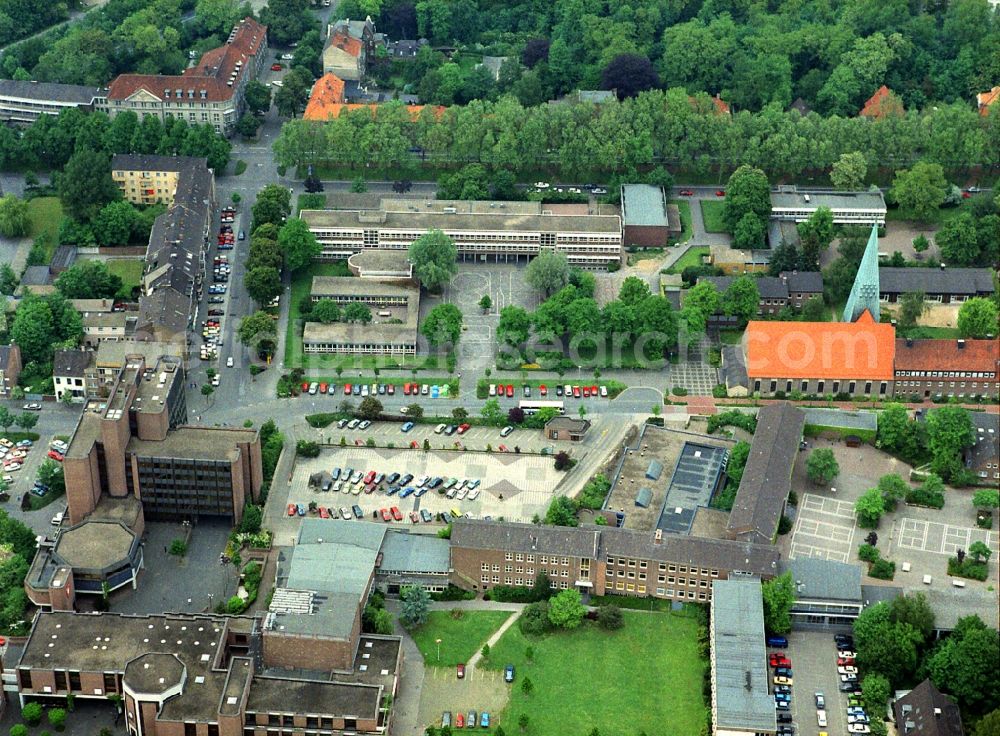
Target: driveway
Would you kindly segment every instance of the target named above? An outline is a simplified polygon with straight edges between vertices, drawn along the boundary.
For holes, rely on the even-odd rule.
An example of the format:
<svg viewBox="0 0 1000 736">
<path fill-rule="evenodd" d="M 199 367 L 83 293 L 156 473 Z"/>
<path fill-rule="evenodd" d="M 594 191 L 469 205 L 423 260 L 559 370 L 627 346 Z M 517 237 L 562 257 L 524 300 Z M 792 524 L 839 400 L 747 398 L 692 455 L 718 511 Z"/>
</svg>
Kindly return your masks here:
<svg viewBox="0 0 1000 736">
<path fill-rule="evenodd" d="M 847 696 L 839 691 L 839 677 L 836 664 L 836 650 L 832 630 L 816 631 L 796 631 L 788 635 L 789 646 L 786 652 L 791 661 L 794 675 L 791 710 L 797 734 L 809 734 L 824 730 L 831 736 L 847 736 L 846 721 Z M 827 727 L 819 730 L 814 695 L 817 691 L 823 693 L 826 705 Z"/>
</svg>

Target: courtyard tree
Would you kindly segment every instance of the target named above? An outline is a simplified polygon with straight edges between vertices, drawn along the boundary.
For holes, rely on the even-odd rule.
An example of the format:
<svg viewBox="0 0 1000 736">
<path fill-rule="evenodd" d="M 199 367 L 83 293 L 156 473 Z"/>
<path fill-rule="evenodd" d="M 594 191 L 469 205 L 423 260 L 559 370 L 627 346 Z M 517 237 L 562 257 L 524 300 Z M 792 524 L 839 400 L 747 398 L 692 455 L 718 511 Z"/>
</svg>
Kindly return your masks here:
<svg viewBox="0 0 1000 736">
<path fill-rule="evenodd" d="M 346 305 L 342 311 L 342 320 L 349 322 L 358 322 L 366 324 L 370 323 L 372 319 L 371 309 L 366 305 L 357 302 L 353 302 Z"/>
<path fill-rule="evenodd" d="M 964 713 L 975 714 L 986 713 L 1000 706 L 1000 670 L 997 666 L 997 652 L 1000 648 L 1000 633 L 986 626 L 977 615 L 960 618 L 953 633 L 936 647 L 926 661 L 927 672 L 936 686 L 954 696 Z"/>
<path fill-rule="evenodd" d="M 946 406 L 928 411 L 926 424 L 928 448 L 931 456 L 931 470 L 947 482 L 963 470 L 962 452 L 975 443 L 975 435 L 968 411 L 958 406 Z"/>
<path fill-rule="evenodd" d="M 493 303 L 491 298 L 489 294 L 484 294 L 479 301 L 478 305 L 483 312 L 488 312 L 491 308 Z"/>
<path fill-rule="evenodd" d="M 105 154 L 84 147 L 72 155 L 65 167 L 57 178 L 57 188 L 66 213 L 77 220 L 82 221 L 92 220 L 103 206 L 119 198 L 120 194 L 118 187 L 111 177 L 109 160 Z"/>
<path fill-rule="evenodd" d="M 457 250 L 452 239 L 440 230 L 430 230 L 417 238 L 408 248 L 408 257 L 414 267 L 414 273 L 424 287 L 433 292 L 440 292 L 450 281 L 457 272 Z"/>
<path fill-rule="evenodd" d="M 807 270 L 819 270 L 821 254 L 828 248 L 834 237 L 835 231 L 832 211 L 827 207 L 820 207 L 803 222 L 798 224 L 797 228 L 800 237 L 801 267 Z"/>
<path fill-rule="evenodd" d="M 341 309 L 339 305 L 331 299 L 321 299 L 314 303 L 312 308 L 311 317 L 313 321 L 318 321 L 325 324 L 330 324 L 338 321 L 341 317 Z"/>
<path fill-rule="evenodd" d="M 553 250 L 544 250 L 529 263 L 525 273 L 525 280 L 534 288 L 542 292 L 547 296 L 561 289 L 569 283 L 570 275 L 570 269 L 567 257 L 565 253 Z"/>
<path fill-rule="evenodd" d="M 296 271 L 312 262 L 321 253 L 322 248 L 318 241 L 305 222 L 299 218 L 290 218 L 281 227 L 278 233 L 277 242 L 283 256 L 285 266 L 291 273 Z"/>
<path fill-rule="evenodd" d="M 76 263 L 61 273 L 54 283 L 56 287 L 67 299 L 113 299 L 122 289 L 123 283 L 120 277 L 111 273 L 105 263 L 98 261 L 82 261 Z"/>
<path fill-rule="evenodd" d="M 265 113 L 269 110 L 271 103 L 271 90 L 266 86 L 257 80 L 251 80 L 246 86 L 244 93 L 244 100 L 249 111 L 256 114 L 261 114 Z"/>
<path fill-rule="evenodd" d="M 421 586 L 407 586 L 401 593 L 402 606 L 400 616 L 400 621 L 409 627 L 422 625 L 427 619 L 431 598 L 426 589 Z"/>
<path fill-rule="evenodd" d="M 830 176 L 831 182 L 836 189 L 851 191 L 860 190 L 864 185 L 864 181 L 867 174 L 867 162 L 863 153 L 855 151 L 841 154 L 837 161 L 832 166 Z"/>
<path fill-rule="evenodd" d="M 427 338 L 432 347 L 436 347 L 448 345 L 457 345 L 461 333 L 463 316 L 461 310 L 455 305 L 450 302 L 437 305 L 431 309 L 420 328 L 421 333 Z"/>
<path fill-rule="evenodd" d="M 573 588 L 562 591 L 557 595 L 549 599 L 549 607 L 548 616 L 551 623 L 558 628 L 570 629 L 578 627 L 586 614 L 586 607 L 582 604 L 580 591 Z"/>
<path fill-rule="evenodd" d="M 944 201 L 947 190 L 947 185 L 941 164 L 920 161 L 911 168 L 896 172 L 889 194 L 899 206 L 902 213 L 909 218 L 925 222 L 930 220 Z"/>
<path fill-rule="evenodd" d="M 241 319 L 237 334 L 238 338 L 243 345 L 250 346 L 255 346 L 265 339 L 272 339 L 276 336 L 277 330 L 275 322 L 270 315 L 262 311 L 258 311 Z"/>
<path fill-rule="evenodd" d="M 788 633 L 791 629 L 791 619 L 790 614 L 795 598 L 795 588 L 790 571 L 782 575 L 764 582 L 761 587 L 763 602 L 765 628 L 769 633 L 779 634 Z"/>
<path fill-rule="evenodd" d="M 901 330 L 909 330 L 916 326 L 918 321 L 923 315 L 929 311 L 929 306 L 926 301 L 926 295 L 922 292 L 907 292 L 901 296 L 899 301 L 900 307 L 898 318 L 898 325 Z"/>
<path fill-rule="evenodd" d="M 760 294 L 756 278 L 748 275 L 743 275 L 738 277 L 731 283 L 722 296 L 721 305 L 725 314 L 738 317 L 743 324 L 756 315 L 759 307 Z"/>
<path fill-rule="evenodd" d="M 877 488 L 870 488 L 863 495 L 856 500 L 854 508 L 856 513 L 859 526 L 870 529 L 877 528 L 879 521 L 885 510 L 885 503 L 881 491 Z"/>
<path fill-rule="evenodd" d="M 929 642 L 934 630 L 935 616 L 926 596 L 920 592 L 895 597 L 890 604 L 890 620 L 895 623 L 905 623 L 910 625 L 922 635 L 924 642 Z"/>
<path fill-rule="evenodd" d="M 767 177 L 764 172 L 748 165 L 741 165 L 731 176 L 727 185 L 723 218 L 727 228 L 734 233 L 737 226 L 746 214 L 753 214 L 761 224 L 766 223 L 771 212 L 770 188 Z"/>
<path fill-rule="evenodd" d="M 860 669 L 867 673 L 879 673 L 886 677 L 895 688 L 915 672 L 918 661 L 918 648 L 923 642 L 922 634 L 906 621 L 892 621 L 890 604 L 881 602 L 864 609 L 854 623 L 854 633 L 857 655 L 856 660 Z"/>
<path fill-rule="evenodd" d="M 839 466 L 832 450 L 828 448 L 818 448 L 811 452 L 807 461 L 807 475 L 811 481 L 819 485 L 828 485 L 839 473 Z"/>
<path fill-rule="evenodd" d="M 910 487 L 899 474 L 893 473 L 884 475 L 878 480 L 878 488 L 882 495 L 886 511 L 894 511 L 899 501 L 904 500 Z"/>
<path fill-rule="evenodd" d="M 985 338 L 989 335 L 998 335 L 998 310 L 997 305 L 992 299 L 981 297 L 975 297 L 963 303 L 959 310 L 957 324 L 960 335 L 965 338 Z"/>
<path fill-rule="evenodd" d="M 481 416 L 487 424 L 494 426 L 502 426 L 506 418 L 506 414 L 502 409 L 499 402 L 495 397 L 486 401 L 480 412 Z"/>
<path fill-rule="evenodd" d="M 556 496 L 551 502 L 546 512 L 544 521 L 546 525 L 565 526 L 569 526 L 573 527 L 578 526 L 577 511 L 577 506 L 575 501 L 565 496 Z"/>
</svg>

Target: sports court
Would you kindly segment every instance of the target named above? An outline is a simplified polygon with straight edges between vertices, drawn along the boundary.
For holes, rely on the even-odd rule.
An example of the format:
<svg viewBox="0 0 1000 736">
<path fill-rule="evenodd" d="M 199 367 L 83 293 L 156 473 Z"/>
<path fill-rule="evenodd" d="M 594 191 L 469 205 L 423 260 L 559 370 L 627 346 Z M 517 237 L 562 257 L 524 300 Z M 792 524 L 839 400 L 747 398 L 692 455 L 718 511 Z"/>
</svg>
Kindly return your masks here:
<svg viewBox="0 0 1000 736">
<path fill-rule="evenodd" d="M 841 562 L 849 562 L 853 553 L 856 521 L 851 502 L 805 493 L 800 499 L 790 546 L 789 557 L 793 559 L 798 557 L 819 558 Z"/>
<path fill-rule="evenodd" d="M 900 519 L 897 541 L 897 546 L 902 549 L 910 549 L 951 556 L 955 555 L 958 549 L 968 550 L 969 546 L 976 541 L 982 541 L 995 552 L 1000 552 L 1000 535 L 983 529 L 941 523 L 909 518 Z"/>
</svg>

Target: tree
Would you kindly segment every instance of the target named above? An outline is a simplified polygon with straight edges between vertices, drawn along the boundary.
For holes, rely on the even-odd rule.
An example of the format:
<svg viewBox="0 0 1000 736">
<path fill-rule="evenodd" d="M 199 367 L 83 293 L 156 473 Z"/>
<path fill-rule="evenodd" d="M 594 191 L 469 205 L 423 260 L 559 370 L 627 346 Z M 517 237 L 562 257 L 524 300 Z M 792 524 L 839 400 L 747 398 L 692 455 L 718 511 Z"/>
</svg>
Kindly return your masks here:
<svg viewBox="0 0 1000 736">
<path fill-rule="evenodd" d="M 322 252 L 322 247 L 305 222 L 299 218 L 291 218 L 279 229 L 277 241 L 283 255 L 284 263 L 290 272 L 294 272 L 311 263 Z"/>
<path fill-rule="evenodd" d="M 258 311 L 241 319 L 237 334 L 238 338 L 243 345 L 250 346 L 259 345 L 262 340 L 272 339 L 276 336 L 277 330 L 276 324 L 269 314 L 262 311 Z"/>
<path fill-rule="evenodd" d="M 895 597 L 890 604 L 890 620 L 895 623 L 907 623 L 922 635 L 924 642 L 929 641 L 934 629 L 935 615 L 928 602 L 926 596 L 921 592 Z"/>
<path fill-rule="evenodd" d="M 975 508 L 982 509 L 991 509 L 1000 508 L 1000 492 L 995 489 L 983 489 L 974 493 L 972 501 Z"/>
<path fill-rule="evenodd" d="M 300 66 L 295 66 L 282 78 L 282 86 L 274 96 L 274 103 L 280 117 L 293 118 L 305 110 L 312 84 L 312 77 L 308 70 Z"/>
<path fill-rule="evenodd" d="M 46 459 L 39 467 L 37 474 L 38 480 L 48 486 L 54 494 L 59 495 L 65 492 L 65 486 L 64 473 L 62 465 L 50 459 Z"/>
<path fill-rule="evenodd" d="M 765 237 L 766 233 L 766 221 L 753 212 L 746 212 L 740 219 L 733 228 L 733 244 L 736 248 L 749 249 L 758 249 L 766 247 Z"/>
<path fill-rule="evenodd" d="M 997 304 L 991 299 L 983 297 L 975 297 L 963 303 L 959 310 L 957 325 L 961 336 L 967 338 L 984 338 L 988 335 L 998 335 L 998 311 Z"/>
<path fill-rule="evenodd" d="M 612 59 L 604 69 L 601 76 L 601 89 L 616 91 L 618 99 L 623 99 L 634 97 L 640 92 L 657 87 L 659 83 L 658 75 L 649 59 L 644 55 L 629 53 L 619 55 Z"/>
<path fill-rule="evenodd" d="M 312 321 L 317 321 L 326 324 L 330 324 L 338 321 L 341 317 L 341 309 L 339 305 L 331 299 L 321 299 L 314 303 L 310 316 Z"/>
<path fill-rule="evenodd" d="M 604 628 L 608 630 L 617 630 L 623 628 L 624 624 L 624 617 L 620 608 L 615 605 L 603 605 L 598 608 L 597 615 L 597 622 Z"/>
<path fill-rule="evenodd" d="M 769 632 L 776 634 L 788 633 L 791 629 L 791 621 L 790 612 L 795 600 L 795 588 L 790 571 L 764 582 L 761 586 L 763 602 L 765 629 Z"/>
<path fill-rule="evenodd" d="M 522 733 L 526 731 L 529 724 L 529 716 L 525 713 L 521 713 L 518 718 L 518 724 L 520 729 Z M 523 690 L 523 683 L 522 688 Z"/>
<path fill-rule="evenodd" d="M 248 140 L 253 138 L 262 124 L 261 118 L 250 112 L 245 112 L 236 123 L 235 131 Z"/>
<path fill-rule="evenodd" d="M 573 500 L 565 496 L 556 496 L 550 503 L 545 515 L 544 523 L 548 525 L 576 527 L 579 523 L 577 517 L 577 505 Z"/>
<path fill-rule="evenodd" d="M 557 595 L 549 599 L 549 607 L 548 616 L 551 623 L 558 628 L 572 629 L 578 627 L 586 614 L 586 607 L 582 604 L 580 592 L 574 588 L 562 591 Z"/>
<path fill-rule="evenodd" d="M 127 245 L 140 227 L 140 214 L 131 203 L 123 200 L 111 202 L 100 209 L 93 221 L 93 232 L 98 244 L 108 246 L 120 246 Z"/>
<path fill-rule="evenodd" d="M 721 299 L 715 284 L 709 281 L 701 281 L 692 288 L 685 294 L 681 316 L 686 323 L 689 334 L 695 334 L 704 332 L 709 317 L 719 311 Z"/>
<path fill-rule="evenodd" d="M 897 474 L 893 473 L 882 476 L 879 480 L 878 487 L 884 501 L 886 510 L 893 511 L 896 507 L 899 501 L 905 498 L 910 489 L 907 483 Z"/>
<path fill-rule="evenodd" d="M 553 250 L 544 250 L 529 263 L 525 273 L 525 279 L 529 285 L 542 292 L 547 296 L 561 289 L 569 283 L 570 270 L 567 257 L 565 253 Z"/>
<path fill-rule="evenodd" d="M 407 407 L 406 415 L 413 419 L 418 419 L 422 417 L 424 413 L 423 407 L 419 404 L 412 404 Z"/>
<path fill-rule="evenodd" d="M 756 279 L 748 275 L 743 275 L 738 277 L 731 283 L 722 296 L 721 305 L 725 314 L 738 317 L 744 323 L 750 320 L 758 311 L 760 298 L 760 294 Z"/>
<path fill-rule="evenodd" d="M 819 485 L 828 485 L 833 479 L 839 475 L 839 466 L 832 450 L 828 448 L 818 448 L 811 452 L 807 461 L 807 475 L 811 481 Z"/>
<path fill-rule="evenodd" d="M 248 270 L 244 277 L 244 285 L 250 297 L 259 304 L 266 305 L 281 294 L 283 290 L 280 274 L 276 268 L 268 266 L 259 266 Z"/>
<path fill-rule="evenodd" d="M 86 221 L 91 220 L 103 206 L 119 198 L 120 194 L 118 187 L 111 177 L 109 160 L 105 155 L 90 149 L 83 149 L 74 153 L 57 179 L 57 189 L 66 213 L 77 220 Z"/>
<path fill-rule="evenodd" d="M 976 714 L 987 712 L 1000 706 L 1000 669 L 996 665 L 997 652 L 1000 647 L 1000 633 L 987 627 L 977 615 L 960 618 L 954 632 L 937 646 L 926 661 L 927 672 L 936 686 L 956 698 L 963 713 Z"/>
<path fill-rule="evenodd" d="M 857 516 L 859 526 L 863 528 L 876 528 L 882 515 L 885 511 L 885 503 L 882 495 L 878 488 L 871 488 L 855 501 L 855 512 Z"/>
<path fill-rule="evenodd" d="M 890 682 L 884 675 L 876 673 L 865 674 L 861 682 L 861 698 L 868 713 L 884 713 L 892 690 Z"/>
<path fill-rule="evenodd" d="M 10 409 L 5 406 L 0 406 L 0 427 L 2 427 L 5 432 L 15 423 L 15 418 Z"/>
<path fill-rule="evenodd" d="M 458 307 L 450 303 L 437 304 L 431 309 L 420 328 L 421 334 L 425 336 L 433 347 L 448 345 L 455 346 L 458 342 L 462 328 L 462 312 Z"/>
<path fill-rule="evenodd" d="M 804 321 L 815 322 L 826 321 L 828 314 L 828 310 L 821 296 L 815 295 L 806 300 L 801 309 L 801 316 Z"/>
<path fill-rule="evenodd" d="M 501 408 L 498 400 L 494 398 L 486 401 L 480 412 L 481 416 L 487 424 L 494 426 L 503 426 L 503 422 L 505 421 L 506 415 Z"/>
<path fill-rule="evenodd" d="M 850 191 L 859 190 L 863 188 L 867 172 L 867 162 L 863 153 L 856 151 L 841 154 L 837 161 L 833 164 L 830 175 L 831 182 L 836 189 Z"/>
<path fill-rule="evenodd" d="M 511 305 L 501 309 L 496 334 L 497 342 L 502 346 L 517 347 L 528 341 L 530 333 L 531 318 L 528 312 L 519 306 Z"/>
<path fill-rule="evenodd" d="M 342 311 L 342 320 L 349 322 L 358 322 L 366 324 L 372 322 L 372 316 L 370 308 L 366 305 L 357 302 L 353 302 L 346 305 Z"/>
<path fill-rule="evenodd" d="M 14 724 L 9 730 L 9 736 L 29 736 L 29 730 L 27 726 L 23 724 Z"/>
<path fill-rule="evenodd" d="M 15 291 L 19 283 L 19 279 L 8 262 L 0 265 L 0 294 L 8 296 L 12 295 Z"/>
<path fill-rule="evenodd" d="M 926 295 L 922 292 L 908 292 L 899 297 L 900 309 L 898 318 L 898 322 L 900 329 L 905 330 L 911 329 L 915 327 L 919 318 L 929 311 L 929 307 L 926 301 Z"/>
<path fill-rule="evenodd" d="M 944 201 L 947 185 L 941 165 L 920 161 L 908 170 L 901 170 L 896 173 L 890 193 L 891 198 L 898 204 L 905 216 L 921 221 L 929 221 Z"/>
<path fill-rule="evenodd" d="M 439 230 L 431 230 L 419 237 L 409 246 L 408 257 L 414 267 L 414 273 L 424 287 L 431 291 L 439 292 L 457 272 L 457 250 L 452 239 Z"/>
<path fill-rule="evenodd" d="M 110 272 L 105 263 L 98 261 L 81 261 L 76 263 L 62 273 L 55 281 L 56 288 L 68 299 L 113 299 L 122 289 L 123 283 L 120 277 Z"/>
<path fill-rule="evenodd" d="M 484 294 L 479 301 L 478 305 L 483 312 L 488 312 L 491 308 L 493 303 L 491 298 L 489 294 Z"/>
<path fill-rule="evenodd" d="M 993 551 L 983 542 L 981 540 L 977 540 L 969 546 L 968 553 L 975 563 L 979 563 L 988 561 Z"/>
<path fill-rule="evenodd" d="M 358 416 L 363 419 L 374 420 L 378 418 L 383 413 L 383 405 L 379 400 L 371 396 L 367 396 L 360 402 L 358 410 Z"/>
<path fill-rule="evenodd" d="M 857 655 L 856 660 L 859 668 L 866 673 L 877 673 L 885 676 L 893 686 L 897 686 L 915 671 L 918 660 L 918 647 L 922 642 L 922 635 L 910 624 L 904 621 L 892 622 L 890 605 L 882 601 L 864 609 L 854 623 L 854 635 Z"/>
<path fill-rule="evenodd" d="M 38 422 L 38 415 L 33 412 L 21 412 L 15 419 L 16 425 L 26 431 L 30 431 Z"/>
<path fill-rule="evenodd" d="M 940 251 L 942 262 L 956 266 L 966 266 L 974 264 L 979 260 L 980 252 L 979 239 L 975 220 L 971 212 L 962 212 L 946 221 L 934 237 Z"/>
<path fill-rule="evenodd" d="M 835 233 L 832 211 L 827 207 L 820 207 L 797 227 L 801 242 L 801 250 L 802 268 L 809 270 L 819 270 L 820 257 L 832 241 Z"/>
<path fill-rule="evenodd" d="M 521 690 L 524 695 L 528 696 L 532 693 L 534 688 L 533 683 L 529 677 L 525 677 L 522 681 L 521 686 Z"/>
<path fill-rule="evenodd" d="M 928 411 L 926 423 L 928 449 L 931 455 L 931 470 L 946 482 L 963 470 L 962 451 L 975 443 L 975 435 L 968 411 L 956 406 L 946 406 Z"/>
<path fill-rule="evenodd" d="M 400 617 L 400 621 L 409 627 L 422 625 L 426 621 L 430 604 L 430 594 L 421 586 L 410 586 L 403 589 L 400 597 L 402 602 Z"/>
<path fill-rule="evenodd" d="M 1000 709 L 996 709 L 984 716 L 977 722 L 971 736 L 994 736 L 1000 732 Z"/>
<path fill-rule="evenodd" d="M 30 221 L 27 202 L 11 194 L 0 197 L 0 234 L 9 238 L 25 236 L 28 232 L 30 227 Z"/>
<path fill-rule="evenodd" d="M 257 198 L 252 208 L 252 219 L 251 232 L 255 237 L 262 225 L 269 224 L 273 225 L 275 229 L 272 237 L 276 240 L 278 233 L 277 228 L 280 228 L 291 211 L 291 195 L 288 189 L 280 185 L 272 184 L 266 186 L 258 193 Z"/>
<path fill-rule="evenodd" d="M 22 709 L 21 715 L 23 720 L 30 726 L 37 726 L 40 722 L 42 718 L 43 712 L 42 706 L 36 702 L 28 702 Z"/>
<path fill-rule="evenodd" d="M 726 191 L 723 217 L 727 228 L 735 235 L 737 226 L 747 213 L 755 215 L 762 229 L 770 216 L 771 211 L 770 188 L 767 178 L 763 171 L 743 164 L 730 177 Z"/>
<path fill-rule="evenodd" d="M 271 89 L 257 80 L 252 80 L 248 82 L 244 91 L 244 100 L 249 112 L 257 114 L 263 114 L 267 112 L 271 105 Z"/>
</svg>

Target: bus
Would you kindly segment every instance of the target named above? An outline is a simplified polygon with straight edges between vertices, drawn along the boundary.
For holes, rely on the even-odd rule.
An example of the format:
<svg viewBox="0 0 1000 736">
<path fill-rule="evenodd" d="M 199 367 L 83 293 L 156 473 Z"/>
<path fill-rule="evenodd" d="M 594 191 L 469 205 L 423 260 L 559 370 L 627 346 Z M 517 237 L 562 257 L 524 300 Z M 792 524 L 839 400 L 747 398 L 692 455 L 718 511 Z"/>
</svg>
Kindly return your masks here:
<svg viewBox="0 0 1000 736">
<path fill-rule="evenodd" d="M 519 407 L 525 415 L 532 415 L 543 409 L 555 409 L 559 415 L 565 414 L 564 401 L 539 401 L 523 400 L 519 402 Z"/>
</svg>

